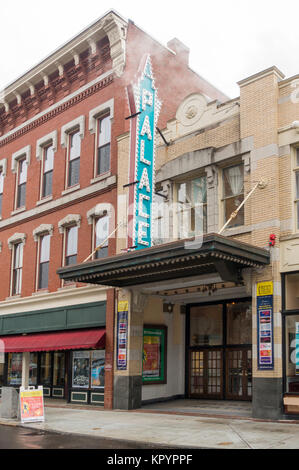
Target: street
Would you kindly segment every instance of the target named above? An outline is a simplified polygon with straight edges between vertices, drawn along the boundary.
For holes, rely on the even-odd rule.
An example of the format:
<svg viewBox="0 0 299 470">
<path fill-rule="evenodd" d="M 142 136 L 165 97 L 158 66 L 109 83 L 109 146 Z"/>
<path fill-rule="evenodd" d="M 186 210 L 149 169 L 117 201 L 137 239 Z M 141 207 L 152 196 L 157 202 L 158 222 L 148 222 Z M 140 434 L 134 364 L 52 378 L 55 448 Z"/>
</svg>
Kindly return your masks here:
<svg viewBox="0 0 299 470">
<path fill-rule="evenodd" d="M 132 444 L 115 440 L 89 436 L 87 437 L 75 435 L 54 433 L 30 429 L 26 429 L 22 427 L 0 425 L 0 449 L 131 449 L 154 448 L 155 446 L 133 443 Z"/>
</svg>

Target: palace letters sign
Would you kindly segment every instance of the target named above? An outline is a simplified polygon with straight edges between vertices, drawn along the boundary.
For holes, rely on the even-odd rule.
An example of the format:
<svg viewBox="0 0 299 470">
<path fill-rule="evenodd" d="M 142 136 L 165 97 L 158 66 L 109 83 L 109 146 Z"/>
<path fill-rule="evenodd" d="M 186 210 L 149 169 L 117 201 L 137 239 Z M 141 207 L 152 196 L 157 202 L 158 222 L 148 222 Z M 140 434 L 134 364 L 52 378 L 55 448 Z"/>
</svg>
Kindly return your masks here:
<svg viewBox="0 0 299 470">
<path fill-rule="evenodd" d="M 131 182 L 129 197 L 129 237 L 128 248 L 133 246 L 136 250 L 152 246 L 152 222 L 153 200 L 155 181 L 155 139 L 156 127 L 161 105 L 158 99 L 154 81 L 150 56 L 147 56 L 144 62 L 143 70 L 137 85 L 133 88 L 128 86 L 128 96 L 131 115 L 137 115 L 131 119 L 131 139 L 130 184 Z"/>
</svg>

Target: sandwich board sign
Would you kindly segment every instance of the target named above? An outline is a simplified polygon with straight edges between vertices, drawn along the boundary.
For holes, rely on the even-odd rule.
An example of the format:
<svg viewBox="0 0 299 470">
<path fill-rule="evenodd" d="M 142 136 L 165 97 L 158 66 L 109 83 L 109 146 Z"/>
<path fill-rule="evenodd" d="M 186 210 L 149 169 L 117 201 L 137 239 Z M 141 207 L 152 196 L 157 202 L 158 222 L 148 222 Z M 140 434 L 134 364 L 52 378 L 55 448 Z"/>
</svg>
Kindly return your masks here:
<svg viewBox="0 0 299 470">
<path fill-rule="evenodd" d="M 22 423 L 31 422 L 36 422 L 45 421 L 44 410 L 43 388 L 44 387 L 40 386 L 36 389 L 35 387 L 27 387 L 29 388 L 20 387 L 20 415 Z"/>
</svg>

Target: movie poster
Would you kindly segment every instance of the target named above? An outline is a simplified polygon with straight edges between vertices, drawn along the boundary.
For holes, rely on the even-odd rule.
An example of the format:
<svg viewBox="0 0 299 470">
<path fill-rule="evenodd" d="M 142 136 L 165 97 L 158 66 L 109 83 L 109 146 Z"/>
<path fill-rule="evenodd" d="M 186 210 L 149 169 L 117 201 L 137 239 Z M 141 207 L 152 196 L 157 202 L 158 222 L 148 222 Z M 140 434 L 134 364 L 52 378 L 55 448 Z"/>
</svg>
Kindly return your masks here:
<svg viewBox="0 0 299 470">
<path fill-rule="evenodd" d="M 89 384 L 90 362 L 90 351 L 78 351 L 73 353 L 73 375 L 72 388 L 89 388 Z"/>
<path fill-rule="evenodd" d="M 91 388 L 99 388 L 104 387 L 105 383 L 105 352 L 104 350 L 100 350 L 98 351 L 92 351 L 91 358 Z"/>
</svg>

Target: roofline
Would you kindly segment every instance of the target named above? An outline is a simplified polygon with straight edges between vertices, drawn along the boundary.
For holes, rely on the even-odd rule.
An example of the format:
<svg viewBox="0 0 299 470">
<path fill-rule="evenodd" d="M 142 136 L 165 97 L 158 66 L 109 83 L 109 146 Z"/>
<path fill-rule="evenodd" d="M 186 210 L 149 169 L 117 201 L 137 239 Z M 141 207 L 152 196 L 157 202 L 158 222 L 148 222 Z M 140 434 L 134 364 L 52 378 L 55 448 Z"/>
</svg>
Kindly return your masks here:
<svg viewBox="0 0 299 470">
<path fill-rule="evenodd" d="M 114 9 L 110 9 L 96 20 L 83 29 L 78 33 L 53 51 L 43 59 L 36 64 L 21 75 L 1 89 L 0 90 L 0 97 L 10 88 L 12 88 L 19 81 L 23 79 L 37 68 L 50 59 L 56 54 L 61 51 L 77 39 L 78 39 L 86 33 L 92 28 L 93 28 L 109 14 L 113 14 L 126 23 L 129 21 L 121 15 Z"/>
</svg>

